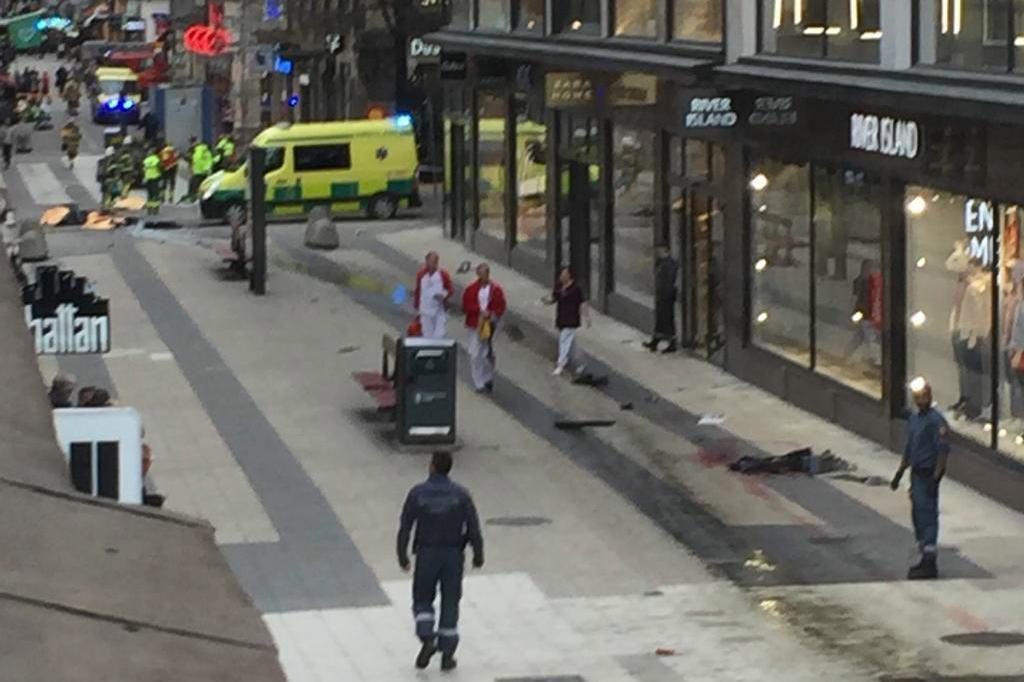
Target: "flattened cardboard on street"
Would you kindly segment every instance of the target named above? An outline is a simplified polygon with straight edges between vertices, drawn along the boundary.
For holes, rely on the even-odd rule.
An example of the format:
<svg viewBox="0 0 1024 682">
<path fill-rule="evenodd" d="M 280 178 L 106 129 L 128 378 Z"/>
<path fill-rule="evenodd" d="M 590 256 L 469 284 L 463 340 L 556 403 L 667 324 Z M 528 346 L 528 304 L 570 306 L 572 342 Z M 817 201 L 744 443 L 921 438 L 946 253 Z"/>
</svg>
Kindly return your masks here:
<svg viewBox="0 0 1024 682">
<path fill-rule="evenodd" d="M 163 511 L 125 507 L 80 496 L 71 489 L 63 456 L 55 441 L 50 409 L 29 337 L 10 263 L 0 258 L 0 366 L 5 385 L 0 394 L 0 485 L 0 541 L 5 550 L 0 556 L 0 627 L 5 641 L 0 650 L 0 678 L 16 680 L 149 680 L 171 671 L 183 679 L 284 681 L 272 640 L 256 609 L 240 588 L 213 539 L 209 524 Z"/>
</svg>

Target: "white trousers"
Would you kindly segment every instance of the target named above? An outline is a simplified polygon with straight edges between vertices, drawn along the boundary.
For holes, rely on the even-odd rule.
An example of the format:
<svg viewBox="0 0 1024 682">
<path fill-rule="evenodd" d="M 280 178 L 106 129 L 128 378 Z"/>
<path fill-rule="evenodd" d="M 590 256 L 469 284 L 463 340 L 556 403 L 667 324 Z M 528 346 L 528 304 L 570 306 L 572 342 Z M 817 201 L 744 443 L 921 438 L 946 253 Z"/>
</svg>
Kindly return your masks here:
<svg viewBox="0 0 1024 682">
<path fill-rule="evenodd" d="M 447 315 L 445 310 L 442 309 L 433 313 L 420 313 L 420 319 L 422 330 L 422 337 L 429 339 L 443 339 L 447 338 Z"/>
<path fill-rule="evenodd" d="M 495 360 L 489 356 L 490 344 L 481 340 L 476 330 L 469 330 L 468 349 L 470 360 L 470 366 L 473 384 L 475 389 L 480 390 L 484 389 L 487 384 L 493 382 L 495 374 Z"/>
<path fill-rule="evenodd" d="M 564 328 L 559 330 L 558 352 L 557 367 L 563 369 L 567 367 L 576 367 L 578 364 L 578 355 L 575 343 L 575 338 L 579 328 Z"/>
</svg>

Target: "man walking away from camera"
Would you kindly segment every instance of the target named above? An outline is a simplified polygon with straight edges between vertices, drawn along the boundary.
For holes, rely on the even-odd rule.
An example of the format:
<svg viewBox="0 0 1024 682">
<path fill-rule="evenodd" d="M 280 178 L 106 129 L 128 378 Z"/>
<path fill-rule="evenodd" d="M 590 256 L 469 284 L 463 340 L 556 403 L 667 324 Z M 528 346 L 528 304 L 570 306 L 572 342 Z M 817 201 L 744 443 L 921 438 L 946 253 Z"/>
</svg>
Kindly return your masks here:
<svg viewBox="0 0 1024 682">
<path fill-rule="evenodd" d="M 468 543 L 473 549 L 473 567 L 480 568 L 484 564 L 483 541 L 476 509 L 469 491 L 449 478 L 452 465 L 451 453 L 442 451 L 432 454 L 428 479 L 410 489 L 403 507 L 397 539 L 398 562 L 403 571 L 409 572 L 411 566 L 408 551 L 409 536 L 415 524 L 413 550 L 417 557 L 413 579 L 413 608 L 416 632 L 422 644 L 414 665 L 421 670 L 427 667 L 433 654 L 439 650 L 442 654 L 441 669 L 447 671 L 456 668 L 455 652 L 460 638 L 457 631 L 464 567 L 464 550 Z M 435 632 L 434 600 L 439 583 L 441 594 L 440 620 Z"/>
</svg>

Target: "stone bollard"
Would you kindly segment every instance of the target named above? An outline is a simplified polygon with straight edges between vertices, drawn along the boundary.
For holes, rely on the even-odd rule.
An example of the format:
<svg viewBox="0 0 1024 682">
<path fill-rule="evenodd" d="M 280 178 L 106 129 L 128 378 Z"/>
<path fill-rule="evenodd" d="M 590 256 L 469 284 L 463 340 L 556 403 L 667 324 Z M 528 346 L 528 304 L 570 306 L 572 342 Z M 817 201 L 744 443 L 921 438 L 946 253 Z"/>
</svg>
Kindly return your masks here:
<svg viewBox="0 0 1024 682">
<path fill-rule="evenodd" d="M 19 229 L 19 253 L 21 260 L 27 262 L 42 261 L 48 259 L 48 248 L 44 230 L 37 221 L 23 220 Z"/>
<path fill-rule="evenodd" d="M 326 207 L 318 206 L 309 213 L 304 241 L 308 248 L 331 250 L 338 248 L 340 241 L 338 232 L 329 211 Z"/>
</svg>

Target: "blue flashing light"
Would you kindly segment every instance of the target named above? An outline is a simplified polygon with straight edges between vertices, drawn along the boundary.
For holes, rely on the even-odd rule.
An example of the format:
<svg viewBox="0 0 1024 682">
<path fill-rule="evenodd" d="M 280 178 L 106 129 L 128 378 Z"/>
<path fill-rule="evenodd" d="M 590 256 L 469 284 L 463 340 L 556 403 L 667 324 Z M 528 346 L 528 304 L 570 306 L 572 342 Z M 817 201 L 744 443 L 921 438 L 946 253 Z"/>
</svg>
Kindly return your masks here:
<svg viewBox="0 0 1024 682">
<path fill-rule="evenodd" d="M 120 106 L 123 111 L 128 111 L 134 108 L 135 104 L 134 100 L 128 99 L 123 99 Z"/>
<path fill-rule="evenodd" d="M 394 123 L 397 128 L 404 129 L 411 128 L 413 124 L 413 118 L 411 114 L 406 114 L 397 114 L 394 118 Z"/>
<path fill-rule="evenodd" d="M 297 94 L 293 94 L 287 99 L 287 103 L 289 107 L 294 108 L 299 104 L 299 97 Z"/>
<path fill-rule="evenodd" d="M 275 56 L 274 67 L 275 72 L 288 75 L 287 74 L 292 74 L 294 65 L 293 60 L 281 57 L 282 56 Z"/>
</svg>

